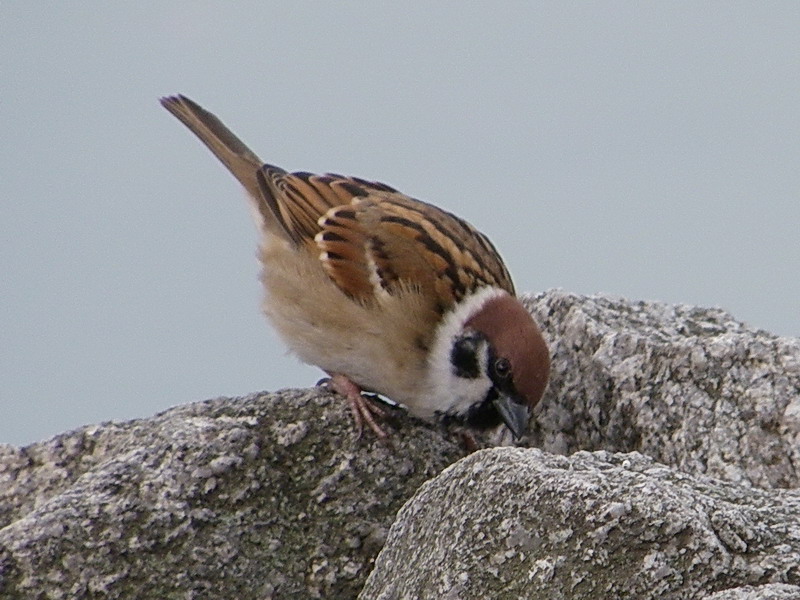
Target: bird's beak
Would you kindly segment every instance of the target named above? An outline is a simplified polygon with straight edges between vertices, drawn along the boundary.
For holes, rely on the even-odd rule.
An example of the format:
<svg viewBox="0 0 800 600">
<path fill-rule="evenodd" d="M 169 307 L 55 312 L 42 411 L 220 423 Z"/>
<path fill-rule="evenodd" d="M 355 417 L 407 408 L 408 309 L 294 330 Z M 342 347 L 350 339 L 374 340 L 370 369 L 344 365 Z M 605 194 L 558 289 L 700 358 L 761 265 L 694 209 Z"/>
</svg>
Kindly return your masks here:
<svg viewBox="0 0 800 600">
<path fill-rule="evenodd" d="M 529 417 L 529 411 L 527 405 L 519 403 L 513 396 L 502 394 L 494 400 L 494 404 L 506 426 L 510 429 L 516 439 L 519 439 L 525 432 L 527 428 Z"/>
</svg>

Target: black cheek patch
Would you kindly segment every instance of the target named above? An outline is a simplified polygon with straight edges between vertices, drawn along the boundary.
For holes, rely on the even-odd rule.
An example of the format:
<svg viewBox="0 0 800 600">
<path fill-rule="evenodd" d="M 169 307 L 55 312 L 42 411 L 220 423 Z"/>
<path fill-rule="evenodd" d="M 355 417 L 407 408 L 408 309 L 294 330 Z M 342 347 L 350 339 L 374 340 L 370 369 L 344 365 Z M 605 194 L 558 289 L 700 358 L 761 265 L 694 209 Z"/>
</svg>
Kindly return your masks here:
<svg viewBox="0 0 800 600">
<path fill-rule="evenodd" d="M 478 360 L 478 350 L 480 339 L 478 336 L 465 336 L 456 340 L 451 350 L 450 359 L 454 374 L 459 377 L 467 379 L 476 379 L 481 375 L 480 366 Z"/>
</svg>

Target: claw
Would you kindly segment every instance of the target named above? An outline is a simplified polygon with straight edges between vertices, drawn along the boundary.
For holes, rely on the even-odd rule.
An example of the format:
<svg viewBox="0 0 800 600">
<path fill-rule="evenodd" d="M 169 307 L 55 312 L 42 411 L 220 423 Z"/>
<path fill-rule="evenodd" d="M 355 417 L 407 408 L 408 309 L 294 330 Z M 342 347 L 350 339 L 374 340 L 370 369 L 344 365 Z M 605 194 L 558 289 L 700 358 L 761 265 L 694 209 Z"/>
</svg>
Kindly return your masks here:
<svg viewBox="0 0 800 600">
<path fill-rule="evenodd" d="M 388 415 L 385 410 L 363 395 L 360 388 L 344 375 L 335 374 L 327 382 L 333 390 L 346 398 L 352 412 L 356 427 L 356 439 L 360 438 L 363 431 L 364 422 L 366 422 L 376 435 L 383 440 L 388 439 L 388 435 L 378 423 L 375 418 L 385 419 Z"/>
</svg>

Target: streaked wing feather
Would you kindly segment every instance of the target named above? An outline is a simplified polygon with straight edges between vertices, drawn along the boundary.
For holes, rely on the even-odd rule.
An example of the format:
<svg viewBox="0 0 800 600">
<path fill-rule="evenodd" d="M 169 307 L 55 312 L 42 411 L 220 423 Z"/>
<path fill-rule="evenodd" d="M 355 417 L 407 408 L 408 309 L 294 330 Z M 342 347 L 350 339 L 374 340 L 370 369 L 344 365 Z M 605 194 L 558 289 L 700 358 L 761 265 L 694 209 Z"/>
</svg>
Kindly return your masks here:
<svg viewBox="0 0 800 600">
<path fill-rule="evenodd" d="M 448 212 L 426 203 L 408 198 L 398 194 L 386 198 L 382 203 L 385 211 L 389 211 L 387 205 L 392 205 L 397 216 L 419 225 L 417 238 L 434 252 L 438 256 L 452 260 L 451 270 L 463 271 L 456 282 L 469 290 L 482 284 L 495 285 L 508 291 L 513 294 L 514 290 L 510 275 L 493 244 L 481 233 L 464 220 Z"/>
<path fill-rule="evenodd" d="M 361 302 L 370 302 L 380 293 L 396 294 L 411 287 L 418 289 L 435 303 L 435 309 L 441 312 L 474 290 L 487 285 L 499 286 L 513 294 L 514 288 L 509 274 L 495 248 L 486 237 L 460 218 L 426 203 L 412 199 L 385 186 L 350 178 L 335 179 L 329 175 L 312 179 L 314 186 L 340 190 L 336 198 L 343 199 L 343 191 L 351 195 L 349 204 L 332 207 L 319 222 L 316 238 L 324 268 L 334 282 L 350 297 Z"/>
<path fill-rule="evenodd" d="M 367 248 L 367 235 L 362 225 L 357 218 L 356 212 L 350 204 L 331 208 L 326 215 L 320 219 L 321 230 L 315 235 L 315 241 L 320 251 L 319 257 L 326 272 L 339 289 L 352 299 L 359 302 L 368 303 L 374 299 L 375 291 L 375 282 Z"/>
<path fill-rule="evenodd" d="M 305 172 L 288 173 L 277 167 L 264 164 L 258 177 L 261 194 L 290 238 L 299 246 L 312 241 L 321 228 L 317 221 L 335 207 L 350 204 L 354 198 L 366 196 L 373 191 L 382 191 L 393 190 L 388 186 L 363 180 L 333 175 L 316 175 Z"/>
</svg>

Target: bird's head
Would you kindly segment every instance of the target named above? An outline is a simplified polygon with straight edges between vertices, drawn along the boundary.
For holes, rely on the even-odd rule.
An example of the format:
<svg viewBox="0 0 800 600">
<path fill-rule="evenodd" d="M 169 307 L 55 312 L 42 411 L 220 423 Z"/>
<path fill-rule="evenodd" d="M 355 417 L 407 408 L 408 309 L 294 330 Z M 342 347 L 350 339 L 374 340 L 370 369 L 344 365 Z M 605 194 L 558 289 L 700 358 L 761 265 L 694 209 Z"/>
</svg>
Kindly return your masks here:
<svg viewBox="0 0 800 600">
<path fill-rule="evenodd" d="M 519 300 L 505 291 L 493 288 L 485 288 L 461 301 L 439 326 L 433 346 L 431 372 L 435 394 L 439 399 L 439 417 L 445 420 L 462 424 L 475 429 L 489 429 L 504 423 L 518 439 L 525 431 L 531 410 L 541 399 L 548 381 L 550 364 L 548 348 L 536 323 Z"/>
</svg>

